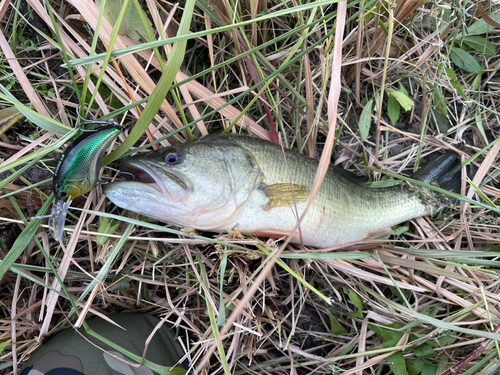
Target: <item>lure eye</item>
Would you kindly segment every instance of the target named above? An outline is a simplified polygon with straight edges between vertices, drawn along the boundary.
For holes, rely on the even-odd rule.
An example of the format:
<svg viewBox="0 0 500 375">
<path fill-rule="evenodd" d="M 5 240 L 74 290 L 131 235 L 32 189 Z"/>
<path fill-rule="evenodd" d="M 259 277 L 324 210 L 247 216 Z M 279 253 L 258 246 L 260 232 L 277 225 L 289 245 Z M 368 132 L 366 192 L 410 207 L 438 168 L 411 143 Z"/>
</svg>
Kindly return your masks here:
<svg viewBox="0 0 500 375">
<path fill-rule="evenodd" d="M 62 200 L 66 200 L 69 196 L 69 194 L 63 191 L 58 191 L 58 198 Z"/>
<path fill-rule="evenodd" d="M 165 162 L 170 165 L 177 164 L 181 162 L 181 156 L 179 152 L 175 151 L 168 153 L 165 158 Z"/>
<path fill-rule="evenodd" d="M 55 185 L 54 192 L 57 199 L 65 201 L 69 198 L 69 194 L 63 190 L 63 187 L 59 184 L 61 183 L 58 183 Z"/>
</svg>

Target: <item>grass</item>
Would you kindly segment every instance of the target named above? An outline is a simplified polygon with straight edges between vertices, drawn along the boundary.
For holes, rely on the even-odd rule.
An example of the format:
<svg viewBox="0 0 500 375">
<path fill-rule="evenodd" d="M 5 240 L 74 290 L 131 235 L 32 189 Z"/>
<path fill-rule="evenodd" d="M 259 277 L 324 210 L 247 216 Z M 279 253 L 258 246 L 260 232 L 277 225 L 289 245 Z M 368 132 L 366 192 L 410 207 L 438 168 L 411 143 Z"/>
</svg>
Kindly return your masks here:
<svg viewBox="0 0 500 375">
<path fill-rule="evenodd" d="M 71 324 L 82 325 L 96 313 L 138 311 L 164 317 L 176 325 L 191 365 L 200 374 L 473 374 L 498 372 L 500 235 L 498 229 L 500 125 L 498 109 L 499 5 L 454 1 L 356 1 L 278 2 L 188 1 L 180 3 L 128 0 L 118 7 L 115 2 L 66 1 L 64 7 L 47 0 L 43 3 L 6 1 L 0 4 L 2 33 L 0 37 L 0 186 L 4 196 L 0 198 L 0 373 L 14 374 L 44 338 Z M 461 191 L 448 209 L 433 217 L 417 218 L 401 225 L 389 240 L 365 241 L 329 249 L 314 249 L 261 238 L 214 238 L 212 233 L 188 233 L 121 210 L 105 199 L 100 186 L 73 202 L 66 225 L 66 236 L 60 245 L 50 237 L 45 220 L 29 219 L 47 212 L 52 199 L 50 183 L 43 185 L 55 168 L 55 156 L 75 133 L 77 104 L 87 102 L 91 117 L 118 120 L 125 128 L 104 163 L 103 180 L 115 178 L 118 157 L 223 132 L 243 133 L 274 141 L 282 140 L 285 146 L 321 160 L 315 187 L 319 187 L 330 161 L 377 181 L 411 173 L 443 151 L 454 150 L 462 161 Z M 163 372 L 155 363 L 147 366 Z"/>
</svg>

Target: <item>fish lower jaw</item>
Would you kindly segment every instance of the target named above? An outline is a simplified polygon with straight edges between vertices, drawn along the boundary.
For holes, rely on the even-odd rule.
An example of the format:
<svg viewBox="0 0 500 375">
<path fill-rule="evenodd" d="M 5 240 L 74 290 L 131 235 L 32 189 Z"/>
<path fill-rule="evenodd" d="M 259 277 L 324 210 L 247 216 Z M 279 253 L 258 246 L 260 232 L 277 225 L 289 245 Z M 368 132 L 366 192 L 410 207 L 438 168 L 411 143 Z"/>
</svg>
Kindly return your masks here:
<svg viewBox="0 0 500 375">
<path fill-rule="evenodd" d="M 147 185 L 152 188 L 156 189 L 160 194 L 165 194 L 165 193 L 162 188 L 159 184 L 155 182 L 156 183 L 142 183 L 146 185 Z"/>
</svg>

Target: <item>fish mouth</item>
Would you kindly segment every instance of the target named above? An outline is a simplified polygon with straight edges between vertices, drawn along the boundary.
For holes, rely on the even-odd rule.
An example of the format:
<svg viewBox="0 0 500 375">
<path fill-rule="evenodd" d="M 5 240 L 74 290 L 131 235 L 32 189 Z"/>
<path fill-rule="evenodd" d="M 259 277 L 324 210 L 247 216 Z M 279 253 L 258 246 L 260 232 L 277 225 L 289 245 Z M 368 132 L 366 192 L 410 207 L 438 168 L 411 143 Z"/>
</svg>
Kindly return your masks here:
<svg viewBox="0 0 500 375">
<path fill-rule="evenodd" d="M 169 201 L 176 202 L 182 199 L 188 190 L 188 186 L 183 175 L 170 170 L 166 170 L 165 167 L 153 161 L 147 160 L 132 160 L 123 162 L 120 169 L 126 180 L 147 185 L 158 191 L 162 196 L 167 198 Z M 140 185 L 138 185 L 138 189 L 140 189 Z"/>
</svg>

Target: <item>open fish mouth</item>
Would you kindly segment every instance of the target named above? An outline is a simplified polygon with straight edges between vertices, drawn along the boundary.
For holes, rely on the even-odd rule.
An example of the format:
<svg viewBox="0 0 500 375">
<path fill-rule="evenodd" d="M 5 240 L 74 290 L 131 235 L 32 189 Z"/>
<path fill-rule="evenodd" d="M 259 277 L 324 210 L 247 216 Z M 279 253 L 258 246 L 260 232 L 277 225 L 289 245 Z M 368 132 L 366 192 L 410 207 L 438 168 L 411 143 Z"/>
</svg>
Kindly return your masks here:
<svg viewBox="0 0 500 375">
<path fill-rule="evenodd" d="M 188 193 L 188 185 L 181 172 L 172 171 L 154 160 L 145 160 L 131 159 L 124 162 L 120 165 L 120 169 L 128 181 L 117 181 L 104 185 L 103 190 L 105 194 L 113 203 L 122 208 L 164 221 L 162 214 L 162 210 L 166 207 L 176 206 L 185 198 Z"/>
<path fill-rule="evenodd" d="M 179 199 L 179 190 L 187 191 L 187 185 L 183 176 L 166 170 L 163 166 L 151 161 L 137 160 L 131 160 L 125 162 L 120 166 L 120 170 L 128 181 L 133 181 L 145 184 L 155 189 L 164 196 L 168 197 L 174 201 Z"/>
</svg>

